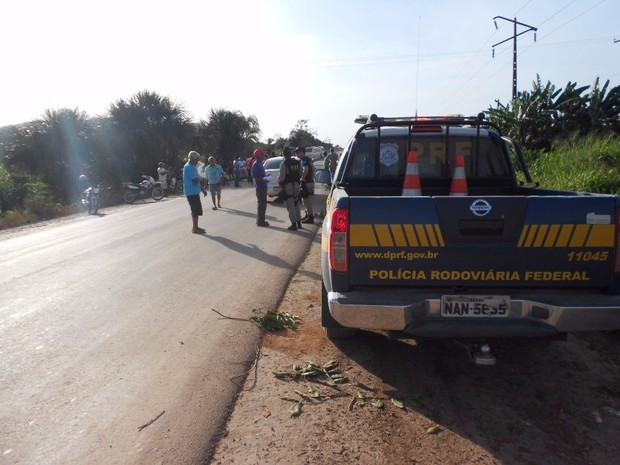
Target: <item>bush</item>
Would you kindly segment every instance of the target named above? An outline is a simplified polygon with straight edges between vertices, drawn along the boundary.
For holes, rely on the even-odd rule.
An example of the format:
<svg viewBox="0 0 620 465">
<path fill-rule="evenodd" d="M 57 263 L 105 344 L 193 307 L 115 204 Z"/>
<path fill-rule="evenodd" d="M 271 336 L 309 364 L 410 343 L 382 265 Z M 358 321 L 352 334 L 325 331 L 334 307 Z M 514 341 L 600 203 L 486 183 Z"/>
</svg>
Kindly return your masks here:
<svg viewBox="0 0 620 465">
<path fill-rule="evenodd" d="M 37 220 L 36 216 L 30 212 L 22 210 L 16 211 L 11 210 L 5 212 L 0 218 L 0 230 L 12 228 L 20 226 L 27 224 L 36 222 Z"/>
<path fill-rule="evenodd" d="M 558 141 L 554 144 L 551 152 L 540 156 L 532 162 L 530 168 L 533 176 L 543 187 L 553 189 L 615 194 L 620 192 L 620 137 L 614 134 L 606 135 L 591 135 L 584 137 L 573 136 L 567 140 Z"/>
</svg>

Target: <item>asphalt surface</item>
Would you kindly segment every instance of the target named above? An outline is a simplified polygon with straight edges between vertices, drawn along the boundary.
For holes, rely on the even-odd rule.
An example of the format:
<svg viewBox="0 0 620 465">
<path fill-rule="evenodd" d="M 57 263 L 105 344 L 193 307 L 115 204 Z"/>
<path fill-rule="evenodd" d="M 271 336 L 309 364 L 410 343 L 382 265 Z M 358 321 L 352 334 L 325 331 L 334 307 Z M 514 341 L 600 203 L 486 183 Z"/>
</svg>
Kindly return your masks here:
<svg viewBox="0 0 620 465">
<path fill-rule="evenodd" d="M 199 222 L 207 234 L 192 234 L 189 208 L 184 197 L 168 197 L 157 203 L 153 201 L 103 209 L 98 216 L 81 215 L 10 231 L 0 231 L 0 444 L 0 464 L 58 464 L 199 463 L 223 425 L 243 375 L 253 361 L 259 339 L 259 330 L 252 324 L 239 324 L 239 320 L 277 308 L 286 286 L 309 247 L 317 226 L 296 232 L 287 231 L 288 219 L 284 205 L 268 205 L 267 216 L 271 228 L 255 227 L 256 200 L 253 189 L 244 183 L 241 188 L 224 187 L 221 210 L 212 211 L 210 198 L 203 199 L 205 214 Z"/>
</svg>

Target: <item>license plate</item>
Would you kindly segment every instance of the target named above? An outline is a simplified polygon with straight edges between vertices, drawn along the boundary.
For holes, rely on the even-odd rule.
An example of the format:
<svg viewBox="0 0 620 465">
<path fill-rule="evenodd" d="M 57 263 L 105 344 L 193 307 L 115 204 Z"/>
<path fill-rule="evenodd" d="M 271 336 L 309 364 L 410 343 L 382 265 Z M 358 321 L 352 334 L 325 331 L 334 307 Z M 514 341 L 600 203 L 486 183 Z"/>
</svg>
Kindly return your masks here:
<svg viewBox="0 0 620 465">
<path fill-rule="evenodd" d="M 506 296 L 442 296 L 441 301 L 441 316 L 446 317 L 508 317 L 510 309 L 510 297 Z"/>
</svg>

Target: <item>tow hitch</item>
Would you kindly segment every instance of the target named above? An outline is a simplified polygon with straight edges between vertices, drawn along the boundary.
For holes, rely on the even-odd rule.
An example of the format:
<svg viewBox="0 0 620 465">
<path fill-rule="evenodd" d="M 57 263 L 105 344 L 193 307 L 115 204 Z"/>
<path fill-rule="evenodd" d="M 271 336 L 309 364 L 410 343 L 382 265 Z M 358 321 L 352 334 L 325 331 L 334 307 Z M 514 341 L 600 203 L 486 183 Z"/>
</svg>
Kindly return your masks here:
<svg viewBox="0 0 620 465">
<path fill-rule="evenodd" d="M 460 345 L 467 350 L 468 354 L 475 364 L 480 365 L 487 365 L 485 366 L 495 365 L 496 361 L 495 356 L 491 352 L 491 346 L 487 343 L 470 343 L 459 341 L 455 341 Z"/>
<path fill-rule="evenodd" d="M 489 344 L 484 344 L 480 345 L 477 351 L 475 349 L 471 354 L 472 358 L 477 365 L 495 365 L 496 361 L 495 356 L 491 353 L 491 349 Z"/>
</svg>

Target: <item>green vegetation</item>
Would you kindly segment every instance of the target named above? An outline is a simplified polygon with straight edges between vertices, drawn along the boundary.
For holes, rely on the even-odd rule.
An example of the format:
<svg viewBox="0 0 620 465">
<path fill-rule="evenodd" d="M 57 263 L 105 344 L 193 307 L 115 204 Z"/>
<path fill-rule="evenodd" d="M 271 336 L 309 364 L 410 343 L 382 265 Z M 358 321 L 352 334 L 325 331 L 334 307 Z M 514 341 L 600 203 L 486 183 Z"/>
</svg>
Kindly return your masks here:
<svg viewBox="0 0 620 465">
<path fill-rule="evenodd" d="M 591 134 L 585 137 L 573 136 L 565 140 L 558 140 L 553 146 L 551 152 L 542 155 L 530 161 L 530 170 L 534 178 L 539 182 L 542 187 L 555 189 L 616 194 L 620 192 L 620 136 L 615 134 L 599 135 Z"/>
<path fill-rule="evenodd" d="M 260 142 L 260 126 L 255 116 L 244 116 L 241 112 L 222 109 L 212 109 L 205 121 L 192 122 L 183 106 L 153 92 L 141 91 L 127 100 L 121 99 L 111 104 L 106 115 L 93 118 L 76 109 L 46 110 L 41 120 L 0 128 L 0 229 L 50 218 L 77 211 L 81 188 L 77 180 L 81 174 L 87 175 L 91 181 L 99 183 L 111 189 L 110 200 L 125 181 L 137 181 L 144 173 L 156 177 L 157 163 L 164 162 L 175 174 L 179 174 L 190 150 L 196 150 L 205 158 L 213 154 L 225 167 L 238 157 L 248 157 L 256 147 L 278 152 L 286 145 L 332 145 L 319 141 L 305 120 L 300 120 L 288 136 Z"/>
<path fill-rule="evenodd" d="M 320 140 L 305 120 L 299 120 L 287 137 L 278 136 L 260 142 L 260 126 L 256 117 L 224 109 L 212 109 L 205 120 L 192 122 L 183 106 L 153 92 L 141 91 L 127 100 L 121 99 L 111 104 L 106 115 L 91 118 L 77 109 L 46 110 L 41 120 L 0 128 L 0 229 L 51 218 L 75 211 L 80 196 L 79 175 L 84 173 L 92 180 L 112 189 L 112 193 L 126 181 L 137 181 L 143 173 L 155 176 L 156 166 L 161 160 L 175 173 L 179 173 L 190 150 L 196 150 L 205 158 L 213 154 L 225 167 L 239 156 L 248 157 L 256 147 L 279 153 L 286 146 L 323 146 L 328 150 L 334 145 Z M 495 107 L 488 108 L 488 116 L 524 147 L 531 164 L 531 171 L 544 188 L 614 193 L 618 192 L 618 170 L 620 122 L 620 86 L 610 88 L 608 80 L 601 86 L 598 79 L 590 87 L 568 82 L 564 89 L 558 89 L 550 83 L 544 84 L 537 78 L 531 91 L 520 92 L 514 100 L 507 104 L 496 101 Z"/>
</svg>

